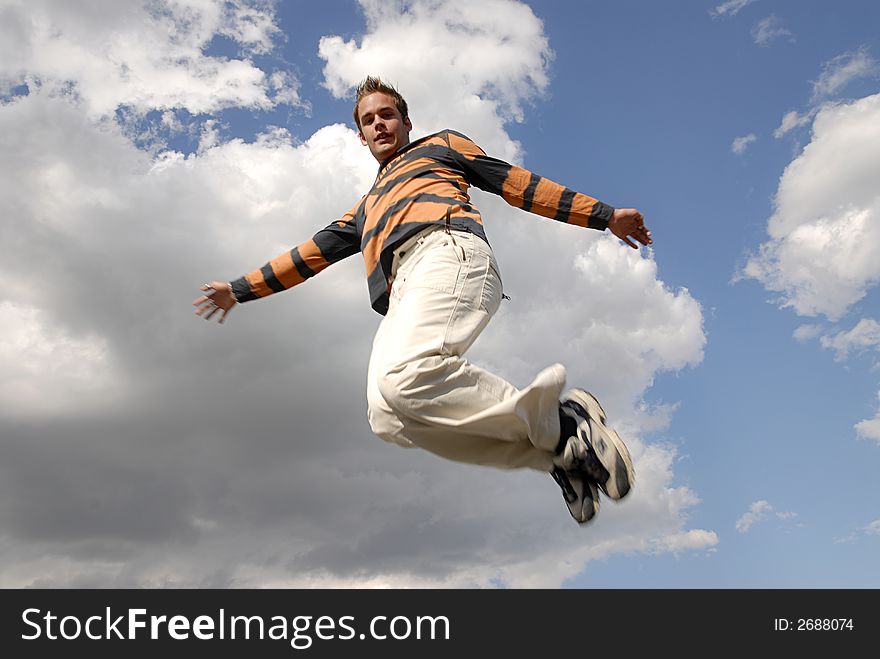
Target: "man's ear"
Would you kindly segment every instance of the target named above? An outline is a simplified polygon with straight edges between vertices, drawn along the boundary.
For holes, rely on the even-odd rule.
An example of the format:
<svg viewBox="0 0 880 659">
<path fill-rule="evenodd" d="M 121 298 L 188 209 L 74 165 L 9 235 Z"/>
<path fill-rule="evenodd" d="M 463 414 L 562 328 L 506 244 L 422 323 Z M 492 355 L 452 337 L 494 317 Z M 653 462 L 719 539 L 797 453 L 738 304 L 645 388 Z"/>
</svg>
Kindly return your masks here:
<svg viewBox="0 0 880 659">
<path fill-rule="evenodd" d="M 406 128 L 408 132 L 412 130 L 412 124 L 410 118 L 407 116 L 404 120 L 404 125 Z"/>
<path fill-rule="evenodd" d="M 361 130 L 358 131 L 358 136 L 363 146 L 367 146 L 369 144 L 368 143 Z"/>
</svg>

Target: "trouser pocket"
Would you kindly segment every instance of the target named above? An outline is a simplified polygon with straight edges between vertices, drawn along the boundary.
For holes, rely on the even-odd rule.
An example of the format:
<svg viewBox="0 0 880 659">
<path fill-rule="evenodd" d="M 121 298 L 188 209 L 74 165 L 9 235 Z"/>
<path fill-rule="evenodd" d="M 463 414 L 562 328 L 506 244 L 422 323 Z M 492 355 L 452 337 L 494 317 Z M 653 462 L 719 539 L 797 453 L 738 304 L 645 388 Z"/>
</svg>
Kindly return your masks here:
<svg viewBox="0 0 880 659">
<path fill-rule="evenodd" d="M 398 276 L 402 290 L 421 288 L 433 289 L 449 294 L 455 293 L 463 270 L 468 260 L 468 254 L 462 252 L 447 232 L 439 230 L 428 235 L 421 244 L 408 255 L 407 259 L 401 266 Z"/>
</svg>

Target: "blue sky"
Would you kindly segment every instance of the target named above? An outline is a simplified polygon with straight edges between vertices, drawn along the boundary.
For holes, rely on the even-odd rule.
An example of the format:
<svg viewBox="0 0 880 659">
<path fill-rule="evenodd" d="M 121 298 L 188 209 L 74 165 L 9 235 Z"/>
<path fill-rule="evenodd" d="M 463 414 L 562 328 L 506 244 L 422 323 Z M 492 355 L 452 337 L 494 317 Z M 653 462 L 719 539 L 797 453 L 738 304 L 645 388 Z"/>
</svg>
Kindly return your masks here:
<svg viewBox="0 0 880 659">
<path fill-rule="evenodd" d="M 0 63 L 3 271 L 0 409 L 6 479 L 0 522 L 0 582 L 9 585 L 434 585 L 610 587 L 879 587 L 880 495 L 874 476 L 880 463 L 878 270 L 870 248 L 880 236 L 880 109 L 880 8 L 872 2 L 591 2 L 217 3 L 195 0 L 168 8 L 164 22 L 134 2 L 76 12 L 58 3 L 2 4 Z M 639 482 L 630 502 L 604 503 L 596 524 L 577 529 L 548 477 L 479 469 L 388 446 L 370 435 L 363 412 L 365 366 L 378 317 L 370 309 L 357 257 L 280 297 L 236 308 L 223 328 L 194 321 L 187 306 L 203 279 L 235 278 L 302 240 L 351 207 L 376 170 L 351 129 L 351 91 L 368 72 L 387 76 L 408 97 L 416 136 L 445 127 L 461 129 L 494 154 L 619 207 L 638 207 L 654 233 L 654 250 L 628 251 L 609 238 L 552 226 L 477 193 L 511 299 L 471 354 L 520 386 L 553 360 L 566 363 L 571 383 L 596 390 L 633 446 Z"/>
</svg>

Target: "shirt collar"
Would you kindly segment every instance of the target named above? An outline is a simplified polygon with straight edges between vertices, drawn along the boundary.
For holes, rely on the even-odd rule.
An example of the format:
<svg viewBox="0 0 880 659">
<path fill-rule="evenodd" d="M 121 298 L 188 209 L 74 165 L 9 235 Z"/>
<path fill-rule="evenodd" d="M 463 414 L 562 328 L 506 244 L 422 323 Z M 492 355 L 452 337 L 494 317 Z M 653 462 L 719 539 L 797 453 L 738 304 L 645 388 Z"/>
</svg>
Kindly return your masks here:
<svg viewBox="0 0 880 659">
<path fill-rule="evenodd" d="M 383 175 L 382 174 L 392 162 L 425 140 L 433 136 L 429 135 L 410 142 L 400 149 L 399 149 L 387 159 L 380 162 L 379 169 L 376 177 Z"/>
</svg>

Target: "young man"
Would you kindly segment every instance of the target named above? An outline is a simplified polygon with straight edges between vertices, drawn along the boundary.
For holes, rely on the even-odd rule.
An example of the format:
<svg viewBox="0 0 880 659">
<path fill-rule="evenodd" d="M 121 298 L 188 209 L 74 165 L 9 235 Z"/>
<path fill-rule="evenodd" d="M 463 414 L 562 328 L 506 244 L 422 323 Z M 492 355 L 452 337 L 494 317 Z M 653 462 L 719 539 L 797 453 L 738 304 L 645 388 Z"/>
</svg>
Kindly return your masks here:
<svg viewBox="0 0 880 659">
<path fill-rule="evenodd" d="M 560 398 L 566 370 L 558 364 L 546 368 L 523 390 L 462 358 L 497 310 L 503 295 L 499 269 L 485 235 L 480 214 L 466 194 L 471 185 L 502 196 L 509 204 L 559 221 L 600 230 L 607 228 L 633 248 L 653 242 L 640 213 L 634 209 L 617 209 L 487 155 L 466 136 L 448 129 L 410 143 L 411 123 L 406 102 L 394 88 L 370 76 L 358 87 L 353 116 L 362 142 L 380 164 L 373 188 L 342 218 L 264 266 L 232 282 L 212 281 L 201 287 L 205 294 L 195 300 L 196 313 L 208 320 L 220 311 L 221 324 L 232 306 L 290 288 L 348 256 L 361 252 L 365 261 L 372 307 L 384 316 L 375 337 L 368 372 L 368 418 L 375 435 L 406 447 L 417 446 L 452 460 L 504 468 L 530 467 L 550 473 L 560 486 L 573 519 L 584 524 L 598 512 L 600 490 L 613 499 L 622 499 L 633 486 L 634 471 L 628 450 L 615 431 L 606 425 L 605 413 L 595 396 L 574 388 Z"/>
</svg>

